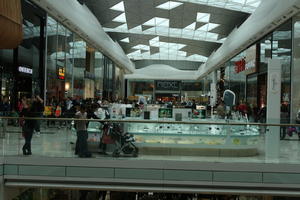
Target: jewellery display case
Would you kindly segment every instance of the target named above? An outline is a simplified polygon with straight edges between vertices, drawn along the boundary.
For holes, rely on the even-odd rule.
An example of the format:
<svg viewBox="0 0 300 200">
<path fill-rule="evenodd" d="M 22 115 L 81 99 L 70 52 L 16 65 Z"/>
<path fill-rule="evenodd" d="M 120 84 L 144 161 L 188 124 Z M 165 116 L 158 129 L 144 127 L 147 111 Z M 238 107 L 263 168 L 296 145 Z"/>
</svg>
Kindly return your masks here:
<svg viewBox="0 0 300 200">
<path fill-rule="evenodd" d="M 258 154 L 257 147 L 259 139 L 259 130 L 257 126 L 241 125 L 231 125 L 229 121 L 228 124 L 215 125 L 216 121 L 211 121 L 205 120 L 205 122 L 212 124 L 200 124 L 176 123 L 168 123 L 167 121 L 163 123 L 127 123 L 127 132 L 135 136 L 137 146 L 146 154 L 159 154 L 159 152 L 163 154 L 171 154 L 175 151 L 181 151 L 180 155 L 190 154 L 201 155 L 209 154 L 219 156 L 223 154 L 236 154 L 236 156 L 249 156 Z M 223 122 L 219 120 L 216 122 Z"/>
</svg>

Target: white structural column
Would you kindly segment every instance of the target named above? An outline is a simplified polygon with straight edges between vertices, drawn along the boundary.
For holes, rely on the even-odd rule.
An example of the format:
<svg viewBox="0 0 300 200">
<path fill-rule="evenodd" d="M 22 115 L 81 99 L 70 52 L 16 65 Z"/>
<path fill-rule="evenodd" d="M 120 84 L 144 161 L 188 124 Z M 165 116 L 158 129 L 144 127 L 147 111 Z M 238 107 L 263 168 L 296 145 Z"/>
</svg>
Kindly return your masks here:
<svg viewBox="0 0 300 200">
<path fill-rule="evenodd" d="M 281 96 L 281 63 L 279 59 L 270 59 L 268 62 L 268 74 L 267 97 L 267 123 L 280 123 L 280 118 Z M 266 159 L 276 159 L 279 157 L 280 143 L 279 145 L 280 139 L 280 127 L 276 126 L 270 126 L 267 131 L 265 141 L 265 145 Z"/>
<path fill-rule="evenodd" d="M 210 86 L 210 102 L 211 106 L 216 106 L 217 96 L 217 87 L 216 89 L 217 81 L 217 71 L 213 71 L 212 74 L 212 82 Z"/>
</svg>

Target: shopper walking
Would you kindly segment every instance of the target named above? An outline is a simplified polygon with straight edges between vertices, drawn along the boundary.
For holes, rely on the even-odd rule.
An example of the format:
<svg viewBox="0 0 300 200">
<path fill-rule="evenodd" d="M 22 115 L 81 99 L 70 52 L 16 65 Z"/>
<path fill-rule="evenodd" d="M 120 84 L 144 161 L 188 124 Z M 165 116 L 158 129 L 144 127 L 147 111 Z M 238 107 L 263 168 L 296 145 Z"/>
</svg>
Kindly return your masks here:
<svg viewBox="0 0 300 200">
<path fill-rule="evenodd" d="M 75 126 L 77 133 L 77 138 L 75 150 L 75 154 L 78 154 L 80 158 L 81 157 L 91 157 L 91 153 L 88 150 L 87 142 L 88 136 L 87 128 L 87 124 L 85 120 L 79 120 L 75 121 Z M 75 118 L 80 119 L 87 119 L 87 115 L 86 108 L 84 105 L 80 105 L 80 110 L 76 113 Z"/>
<path fill-rule="evenodd" d="M 25 141 L 25 143 L 22 149 L 23 153 L 23 155 L 30 155 L 32 154 L 31 147 L 31 142 L 34 129 L 36 125 L 36 120 L 29 119 L 25 119 L 24 122 L 22 129 L 23 134 Z M 32 100 L 30 99 L 26 100 L 23 100 L 23 109 L 20 115 L 26 118 L 27 117 L 34 117 L 34 113 L 32 111 Z"/>
</svg>

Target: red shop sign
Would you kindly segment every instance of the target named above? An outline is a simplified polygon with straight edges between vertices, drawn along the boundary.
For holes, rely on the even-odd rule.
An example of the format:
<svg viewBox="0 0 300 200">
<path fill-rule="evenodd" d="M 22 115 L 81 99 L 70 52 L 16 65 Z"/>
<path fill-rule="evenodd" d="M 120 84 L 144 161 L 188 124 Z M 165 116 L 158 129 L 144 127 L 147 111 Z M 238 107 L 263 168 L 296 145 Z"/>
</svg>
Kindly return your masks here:
<svg viewBox="0 0 300 200">
<path fill-rule="evenodd" d="M 246 62 L 244 58 L 236 62 L 235 63 L 235 72 L 238 73 L 239 73 L 246 70 Z"/>
</svg>

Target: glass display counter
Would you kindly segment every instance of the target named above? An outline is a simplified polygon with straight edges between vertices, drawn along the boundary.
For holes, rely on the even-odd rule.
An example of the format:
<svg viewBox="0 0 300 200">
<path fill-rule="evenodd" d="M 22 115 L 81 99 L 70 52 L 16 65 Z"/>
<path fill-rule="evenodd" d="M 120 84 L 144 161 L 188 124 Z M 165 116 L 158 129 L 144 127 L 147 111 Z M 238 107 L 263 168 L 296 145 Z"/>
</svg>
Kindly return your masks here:
<svg viewBox="0 0 300 200">
<path fill-rule="evenodd" d="M 161 123 L 127 123 L 127 132 L 135 136 L 137 146 L 142 149 L 147 149 L 147 153 L 151 154 L 151 147 L 156 153 L 159 149 L 162 153 L 166 148 L 169 153 L 175 150 L 173 149 L 181 150 L 183 155 L 186 150 L 190 156 L 191 151 L 195 151 L 195 154 L 200 153 L 202 156 L 201 150 L 206 151 L 210 155 L 212 151 L 216 151 L 214 154 L 219 156 L 225 152 L 231 152 L 231 154 L 236 154 L 242 156 L 246 156 L 257 155 L 257 149 L 259 138 L 259 130 L 257 126 L 241 125 L 233 125 L 229 123 L 235 123 L 238 121 L 232 121 L 227 124 L 213 124 L 217 122 L 225 122 L 225 120 L 212 121 L 206 120 L 201 120 L 203 122 L 212 124 L 199 124 L 173 123 L 168 123 L 168 121 Z"/>
</svg>

